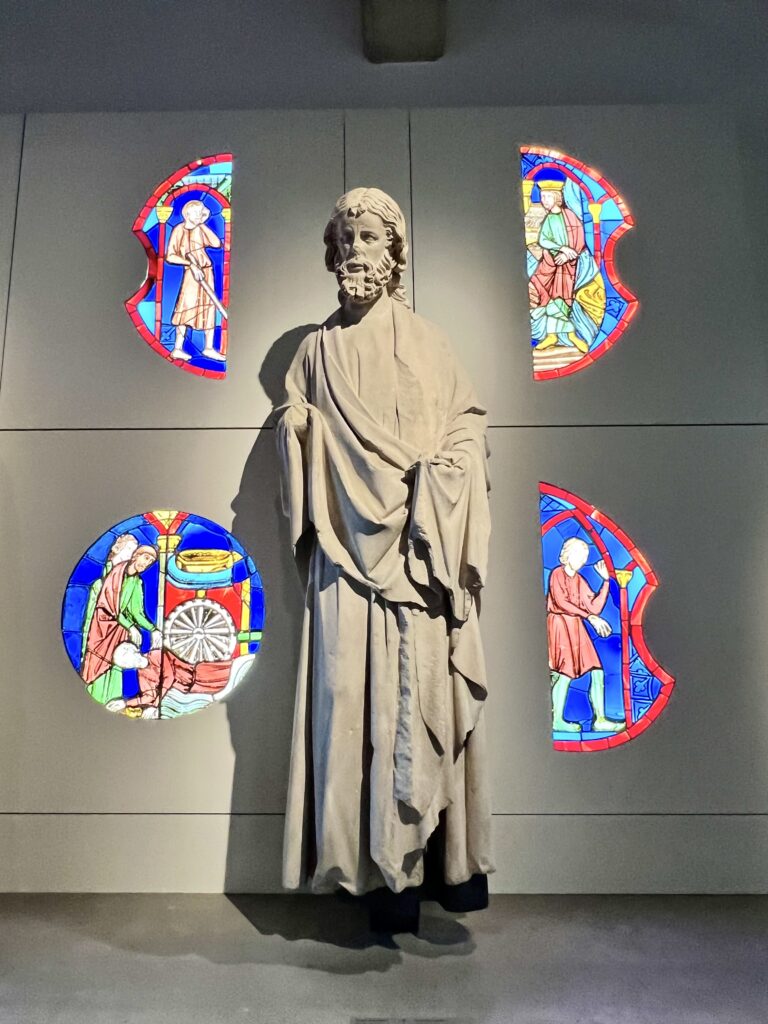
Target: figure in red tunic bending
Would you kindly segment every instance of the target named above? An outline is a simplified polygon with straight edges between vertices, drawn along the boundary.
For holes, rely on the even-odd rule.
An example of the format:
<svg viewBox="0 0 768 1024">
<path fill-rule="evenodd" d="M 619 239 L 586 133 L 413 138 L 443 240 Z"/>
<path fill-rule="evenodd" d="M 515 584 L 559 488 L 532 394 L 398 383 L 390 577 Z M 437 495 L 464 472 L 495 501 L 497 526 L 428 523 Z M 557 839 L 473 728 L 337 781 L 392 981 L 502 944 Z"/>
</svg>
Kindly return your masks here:
<svg viewBox="0 0 768 1024">
<path fill-rule="evenodd" d="M 625 729 L 626 723 L 608 719 L 605 714 L 605 677 L 601 661 L 585 625 L 586 619 L 601 638 L 611 635 L 611 626 L 601 615 L 609 595 L 608 569 L 602 559 L 593 566 L 604 582 L 595 594 L 578 571 L 586 564 L 589 553 L 588 544 L 577 536 L 565 541 L 560 553 L 560 566 L 550 574 L 547 604 L 547 629 L 550 673 L 552 685 L 553 732 L 580 732 L 580 724 L 564 720 L 563 713 L 570 684 L 575 679 L 590 672 L 589 698 L 594 714 L 592 732 L 617 732 Z"/>
</svg>

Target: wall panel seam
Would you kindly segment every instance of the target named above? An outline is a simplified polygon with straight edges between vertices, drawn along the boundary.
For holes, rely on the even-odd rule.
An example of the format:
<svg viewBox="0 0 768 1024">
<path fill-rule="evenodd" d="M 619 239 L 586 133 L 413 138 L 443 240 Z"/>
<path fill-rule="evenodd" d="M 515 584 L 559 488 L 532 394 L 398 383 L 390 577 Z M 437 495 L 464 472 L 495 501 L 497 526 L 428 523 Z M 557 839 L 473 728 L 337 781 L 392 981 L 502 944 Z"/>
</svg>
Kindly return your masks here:
<svg viewBox="0 0 768 1024">
<path fill-rule="evenodd" d="M 347 189 L 347 109 L 345 108 L 342 113 L 342 193 L 346 195 Z"/>
<path fill-rule="evenodd" d="M 411 276 L 412 308 L 415 313 L 417 309 L 416 300 L 415 240 L 414 200 L 413 181 L 412 133 L 411 126 L 411 109 L 407 110 L 407 118 L 409 193 L 410 233 L 410 261 Z"/>
<path fill-rule="evenodd" d="M 759 428 L 768 427 L 768 421 L 729 421 L 725 422 L 693 423 L 673 423 L 669 422 L 651 423 L 571 423 L 553 424 L 531 423 L 509 424 L 489 424 L 488 430 L 527 430 L 536 429 L 559 430 L 590 429 L 691 429 Z M 17 434 L 31 433 L 128 432 L 134 431 L 145 432 L 246 431 L 250 432 L 271 431 L 275 429 L 274 425 L 258 424 L 257 425 L 223 426 L 212 425 L 190 426 L 138 426 L 134 425 L 87 427 L 16 427 L 0 426 L 0 433 Z"/>
<path fill-rule="evenodd" d="M 649 812 L 564 812 L 530 811 L 528 812 L 493 812 L 492 817 L 497 818 L 517 817 L 522 818 L 702 818 L 768 818 L 768 811 L 741 812 L 737 811 Z M 180 811 L 0 811 L 0 818 L 7 817 L 191 817 L 208 818 L 269 817 L 282 818 L 286 815 L 282 811 L 276 812 Z"/>
<path fill-rule="evenodd" d="M 21 135 L 19 152 L 13 220 L 11 230 L 11 243 L 8 279 L 2 337 L 2 347 L 0 351 L 0 389 L 2 388 L 2 384 L 10 306 L 15 250 L 22 172 L 27 116 L 22 114 Z"/>
</svg>

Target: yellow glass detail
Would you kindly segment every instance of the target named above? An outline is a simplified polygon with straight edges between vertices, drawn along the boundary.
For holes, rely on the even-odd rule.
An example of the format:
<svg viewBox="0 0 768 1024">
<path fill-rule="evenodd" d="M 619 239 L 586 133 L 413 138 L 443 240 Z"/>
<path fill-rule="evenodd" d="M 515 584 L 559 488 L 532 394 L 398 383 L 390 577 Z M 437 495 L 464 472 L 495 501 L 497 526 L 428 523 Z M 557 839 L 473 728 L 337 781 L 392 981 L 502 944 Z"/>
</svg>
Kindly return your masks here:
<svg viewBox="0 0 768 1024">
<path fill-rule="evenodd" d="M 575 293 L 575 298 L 595 324 L 599 326 L 602 322 L 604 316 L 606 304 L 606 293 L 603 278 L 599 275 Z"/>
<path fill-rule="evenodd" d="M 588 343 L 573 332 L 569 332 L 567 335 L 568 339 L 577 350 L 583 354 L 587 353 L 589 349 Z"/>
<path fill-rule="evenodd" d="M 627 587 L 633 575 L 634 570 L 624 569 L 618 569 L 616 572 L 616 577 L 620 587 L 623 589 Z"/>
<path fill-rule="evenodd" d="M 234 563 L 240 559 L 241 555 L 237 552 L 215 549 L 191 549 L 179 553 L 176 560 L 178 565 L 183 571 L 205 573 L 221 571 L 232 567 Z"/>
<path fill-rule="evenodd" d="M 178 510 L 153 510 L 151 514 L 157 518 L 167 530 L 171 524 L 178 514 Z"/>
<path fill-rule="evenodd" d="M 552 333 L 549 333 L 535 345 L 536 350 L 544 350 L 556 346 L 558 342 L 558 338 L 556 334 Z"/>
<path fill-rule="evenodd" d="M 527 214 L 531 204 L 531 197 L 534 185 L 533 179 L 526 179 L 522 181 L 523 201 L 523 209 L 525 214 Z"/>
<path fill-rule="evenodd" d="M 540 180 L 536 182 L 540 190 L 551 191 L 563 191 L 565 183 L 563 181 L 553 180 Z"/>
<path fill-rule="evenodd" d="M 156 210 L 157 218 L 160 223 L 166 223 L 169 219 L 173 211 L 173 207 L 166 205 L 157 205 Z"/>
<path fill-rule="evenodd" d="M 242 603 L 241 608 L 241 620 L 240 627 L 242 632 L 248 632 L 250 628 L 251 596 L 251 583 L 250 578 L 246 578 L 242 583 L 241 596 Z M 248 654 L 248 642 L 242 642 L 240 645 L 240 654 L 244 655 Z"/>
<path fill-rule="evenodd" d="M 156 542 L 159 551 L 163 554 L 172 553 L 179 545 L 181 541 L 181 537 L 175 533 L 171 535 L 159 535 Z"/>
</svg>

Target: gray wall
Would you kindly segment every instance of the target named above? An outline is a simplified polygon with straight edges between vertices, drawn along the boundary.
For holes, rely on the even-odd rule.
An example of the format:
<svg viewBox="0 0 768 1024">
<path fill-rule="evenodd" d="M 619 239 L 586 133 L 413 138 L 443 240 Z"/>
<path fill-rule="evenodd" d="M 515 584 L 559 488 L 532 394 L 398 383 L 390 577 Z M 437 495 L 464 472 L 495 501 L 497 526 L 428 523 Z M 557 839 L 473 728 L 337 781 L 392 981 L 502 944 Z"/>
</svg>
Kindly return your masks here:
<svg viewBox="0 0 768 1024">
<path fill-rule="evenodd" d="M 28 115 L 19 193 L 0 223 L 17 222 L 11 269 L 5 233 L 0 238 L 0 296 L 10 290 L 0 402 L 0 650 L 0 890 L 277 890 L 301 595 L 278 502 L 271 410 L 286 366 L 304 331 L 331 309 L 336 288 L 322 265 L 322 228 L 333 200 L 346 187 L 369 182 L 394 192 L 411 220 L 415 309 L 446 327 L 490 409 L 494 523 L 492 571 L 482 614 L 492 690 L 489 716 L 498 861 L 495 891 L 764 891 L 768 886 L 768 703 L 762 586 L 766 574 L 765 361 L 754 269 L 755 245 L 740 174 L 733 169 L 733 128 L 715 108 L 585 108 L 186 114 Z M 59 640 L 60 603 L 67 576 L 85 548 L 115 521 L 154 507 L 184 507 L 230 527 L 254 555 L 264 578 L 268 604 L 264 649 L 251 676 L 226 705 L 168 723 L 133 722 L 105 712 L 85 696 Z M 645 734 L 618 750 L 573 756 L 552 751 L 537 508 L 538 480 L 558 483 L 606 509 L 648 556 L 662 581 L 645 618 L 650 649 L 679 681 L 669 707 Z M 551 144 L 598 166 L 625 196 L 639 224 L 617 246 L 619 271 L 640 299 L 641 311 L 619 344 L 590 370 L 561 381 L 531 381 L 516 154 L 523 142 Z M 190 157 L 224 149 L 235 152 L 231 359 L 226 382 L 200 380 L 161 361 L 139 338 L 121 307 L 144 275 L 143 251 L 129 231 L 134 216 L 157 181 Z M 0 131 L 0 169 L 13 197 L 22 135 L 20 119 L 4 119 Z"/>
<path fill-rule="evenodd" d="M 764 71 L 768 11 L 763 0 L 589 0 L 543 0 L 527 5 L 506 0 L 448 0 L 447 54 L 437 63 L 373 66 L 363 59 L 358 3 L 353 0 L 257 0 L 162 0 L 102 0 L 98 3 L 27 0 L 2 3 L 3 32 L 0 36 L 0 111 L 183 110 L 318 107 L 457 106 L 688 102 L 715 99 L 740 100 L 753 115 L 756 101 L 765 96 Z M 190 75 L 189 54 L 200 54 L 205 69 Z"/>
</svg>

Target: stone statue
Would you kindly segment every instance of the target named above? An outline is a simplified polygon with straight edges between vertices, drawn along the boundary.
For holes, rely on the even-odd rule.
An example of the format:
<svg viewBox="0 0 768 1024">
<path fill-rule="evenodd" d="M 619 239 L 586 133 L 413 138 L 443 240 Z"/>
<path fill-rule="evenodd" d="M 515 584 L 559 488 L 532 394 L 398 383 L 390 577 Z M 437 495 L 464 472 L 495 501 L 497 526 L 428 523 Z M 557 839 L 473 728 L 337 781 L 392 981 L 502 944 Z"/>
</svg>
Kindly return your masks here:
<svg viewBox="0 0 768 1024">
<path fill-rule="evenodd" d="M 404 216 L 395 201 L 377 188 L 357 188 L 339 198 L 325 231 L 326 267 L 338 277 L 340 307 L 300 345 L 289 371 L 277 432 L 282 467 L 283 502 L 297 559 L 304 568 L 307 586 L 299 666 L 284 847 L 283 884 L 292 890 L 307 882 L 316 893 L 343 888 L 356 895 L 375 893 L 371 922 L 385 930 L 416 930 L 419 897 L 437 899 L 449 909 L 464 910 L 487 906 L 487 874 L 493 870 L 483 708 L 488 688 L 478 622 L 478 597 L 485 580 L 490 526 L 484 411 L 441 330 L 409 309 L 401 282 L 408 253 Z"/>
</svg>

